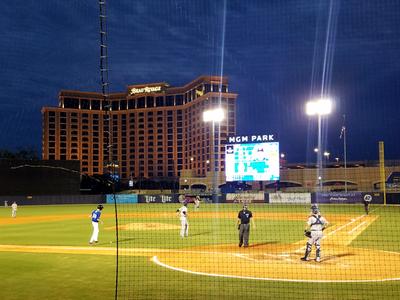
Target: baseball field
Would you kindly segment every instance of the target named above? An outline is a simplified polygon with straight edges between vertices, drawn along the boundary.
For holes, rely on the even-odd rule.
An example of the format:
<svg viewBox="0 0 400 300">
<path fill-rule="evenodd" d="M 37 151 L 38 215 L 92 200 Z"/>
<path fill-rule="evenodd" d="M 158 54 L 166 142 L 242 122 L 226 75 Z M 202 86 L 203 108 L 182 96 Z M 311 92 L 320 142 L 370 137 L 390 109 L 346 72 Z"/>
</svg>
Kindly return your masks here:
<svg viewBox="0 0 400 300">
<path fill-rule="evenodd" d="M 287 205 L 253 204 L 248 208 L 253 212 L 255 224 L 250 233 L 250 244 L 248 248 L 238 248 L 237 212 L 242 208 L 239 204 L 202 204 L 199 210 L 195 211 L 193 205 L 189 204 L 189 237 L 183 239 L 179 236 L 180 222 L 175 212 L 180 204 L 125 204 L 119 206 L 119 229 L 118 299 L 400 299 L 400 233 L 399 228 L 400 206 L 372 206 L 370 215 L 366 216 L 362 205 L 320 205 L 321 213 L 330 223 L 330 227 L 324 231 L 325 236 L 322 242 L 322 262 L 301 262 L 306 239 L 303 235 L 304 226 L 309 213 L 309 205 Z M 100 226 L 99 243 L 94 246 L 88 244 L 92 229 L 89 216 L 95 205 L 61 205 L 57 206 L 20 206 L 16 218 L 11 218 L 10 208 L 0 208 L 0 299 L 113 299 L 115 295 L 115 279 L 116 251 L 115 234 L 116 226 L 113 205 L 105 205 L 102 215 L 103 222 Z"/>
</svg>

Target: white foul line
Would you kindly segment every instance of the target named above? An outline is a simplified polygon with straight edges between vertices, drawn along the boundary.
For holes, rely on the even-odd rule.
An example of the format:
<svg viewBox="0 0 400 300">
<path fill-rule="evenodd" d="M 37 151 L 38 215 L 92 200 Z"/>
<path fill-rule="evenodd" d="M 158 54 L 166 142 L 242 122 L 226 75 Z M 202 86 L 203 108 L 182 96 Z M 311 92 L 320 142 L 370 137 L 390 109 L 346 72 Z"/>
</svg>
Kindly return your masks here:
<svg viewBox="0 0 400 300">
<path fill-rule="evenodd" d="M 368 222 L 366 221 L 364 221 L 349 231 L 348 234 L 352 234 L 354 232 L 360 227 L 366 223 Z"/>
<path fill-rule="evenodd" d="M 296 279 L 274 278 L 269 278 L 257 277 L 247 276 L 233 275 L 219 274 L 200 272 L 192 271 L 184 269 L 171 266 L 166 264 L 159 261 L 157 256 L 152 256 L 151 261 L 160 266 L 172 270 L 197 275 L 201 275 L 215 277 L 242 279 L 258 280 L 265 281 L 270 281 L 293 282 L 306 282 L 311 283 L 309 282 L 326 283 L 360 283 L 377 282 L 396 281 L 400 280 L 400 278 L 391 278 L 372 280 L 312 280 Z"/>
</svg>

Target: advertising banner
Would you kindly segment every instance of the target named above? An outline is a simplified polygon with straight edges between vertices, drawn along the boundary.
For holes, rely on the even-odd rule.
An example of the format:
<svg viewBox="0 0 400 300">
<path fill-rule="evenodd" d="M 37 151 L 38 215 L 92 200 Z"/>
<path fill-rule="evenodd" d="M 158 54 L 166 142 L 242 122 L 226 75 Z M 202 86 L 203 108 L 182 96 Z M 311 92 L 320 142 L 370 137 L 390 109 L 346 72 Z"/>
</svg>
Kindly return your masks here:
<svg viewBox="0 0 400 300">
<path fill-rule="evenodd" d="M 136 194 L 117 194 L 115 195 L 116 199 L 116 203 L 118 204 L 127 203 L 138 203 L 138 195 Z M 114 204 L 114 195 L 110 194 L 107 194 L 106 197 L 106 203 L 109 204 Z"/>
<path fill-rule="evenodd" d="M 270 193 L 269 196 L 269 203 L 286 204 L 310 204 L 311 202 L 311 194 L 309 193 Z"/>
<path fill-rule="evenodd" d="M 258 193 L 230 193 L 226 194 L 226 203 L 263 203 L 265 202 L 264 198 L 264 194 L 265 193 L 262 192 Z"/>
<path fill-rule="evenodd" d="M 139 203 L 178 203 L 179 201 L 179 195 L 177 194 L 174 194 L 170 195 L 139 195 L 138 200 Z"/>
<path fill-rule="evenodd" d="M 312 203 L 351 203 L 349 204 L 359 203 L 363 202 L 364 199 L 368 200 L 373 199 L 369 202 L 373 204 L 378 204 L 383 203 L 383 194 L 374 192 L 369 193 L 365 192 L 329 192 L 327 193 L 316 193 L 312 195 Z"/>
</svg>

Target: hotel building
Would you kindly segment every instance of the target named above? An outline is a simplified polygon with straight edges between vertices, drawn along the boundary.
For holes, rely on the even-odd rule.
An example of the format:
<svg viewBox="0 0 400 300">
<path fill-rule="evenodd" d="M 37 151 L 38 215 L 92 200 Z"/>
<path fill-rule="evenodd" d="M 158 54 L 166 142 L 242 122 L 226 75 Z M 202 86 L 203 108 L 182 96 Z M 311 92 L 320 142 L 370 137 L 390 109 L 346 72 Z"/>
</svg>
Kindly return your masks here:
<svg viewBox="0 0 400 300">
<path fill-rule="evenodd" d="M 207 176 L 212 169 L 212 164 L 215 163 L 215 170 L 221 174 L 224 170 L 224 143 L 228 137 L 236 134 L 236 94 L 229 91 L 227 78 L 216 76 L 202 76 L 181 87 L 172 87 L 166 82 L 127 86 L 127 92 L 110 94 L 108 98 L 112 110 L 108 112 L 101 93 L 63 90 L 59 94 L 59 107 L 42 107 L 43 128 L 42 137 L 42 159 L 47 160 L 81 160 L 81 172 L 91 175 L 104 173 L 104 168 L 108 161 L 108 113 L 110 118 L 112 162 L 119 164 L 117 171 L 122 179 L 142 177 L 148 178 L 179 177 L 183 171 L 197 177 Z M 225 119 L 219 124 L 215 124 L 213 133 L 213 122 L 205 123 L 203 119 L 203 112 L 221 106 L 225 112 Z M 215 140 L 214 149 L 212 140 L 213 136 Z"/>
</svg>

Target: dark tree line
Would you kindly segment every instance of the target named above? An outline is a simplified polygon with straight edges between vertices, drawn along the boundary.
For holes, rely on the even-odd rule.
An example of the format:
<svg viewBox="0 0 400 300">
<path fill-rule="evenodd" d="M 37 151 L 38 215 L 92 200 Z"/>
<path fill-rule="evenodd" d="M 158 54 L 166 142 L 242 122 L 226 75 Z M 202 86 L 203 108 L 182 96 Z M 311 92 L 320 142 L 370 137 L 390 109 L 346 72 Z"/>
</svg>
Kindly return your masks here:
<svg viewBox="0 0 400 300">
<path fill-rule="evenodd" d="M 34 149 L 32 148 L 24 148 L 13 151 L 6 149 L 0 149 L 0 159 L 4 159 L 23 160 L 39 160 L 39 156 L 38 152 Z"/>
</svg>

